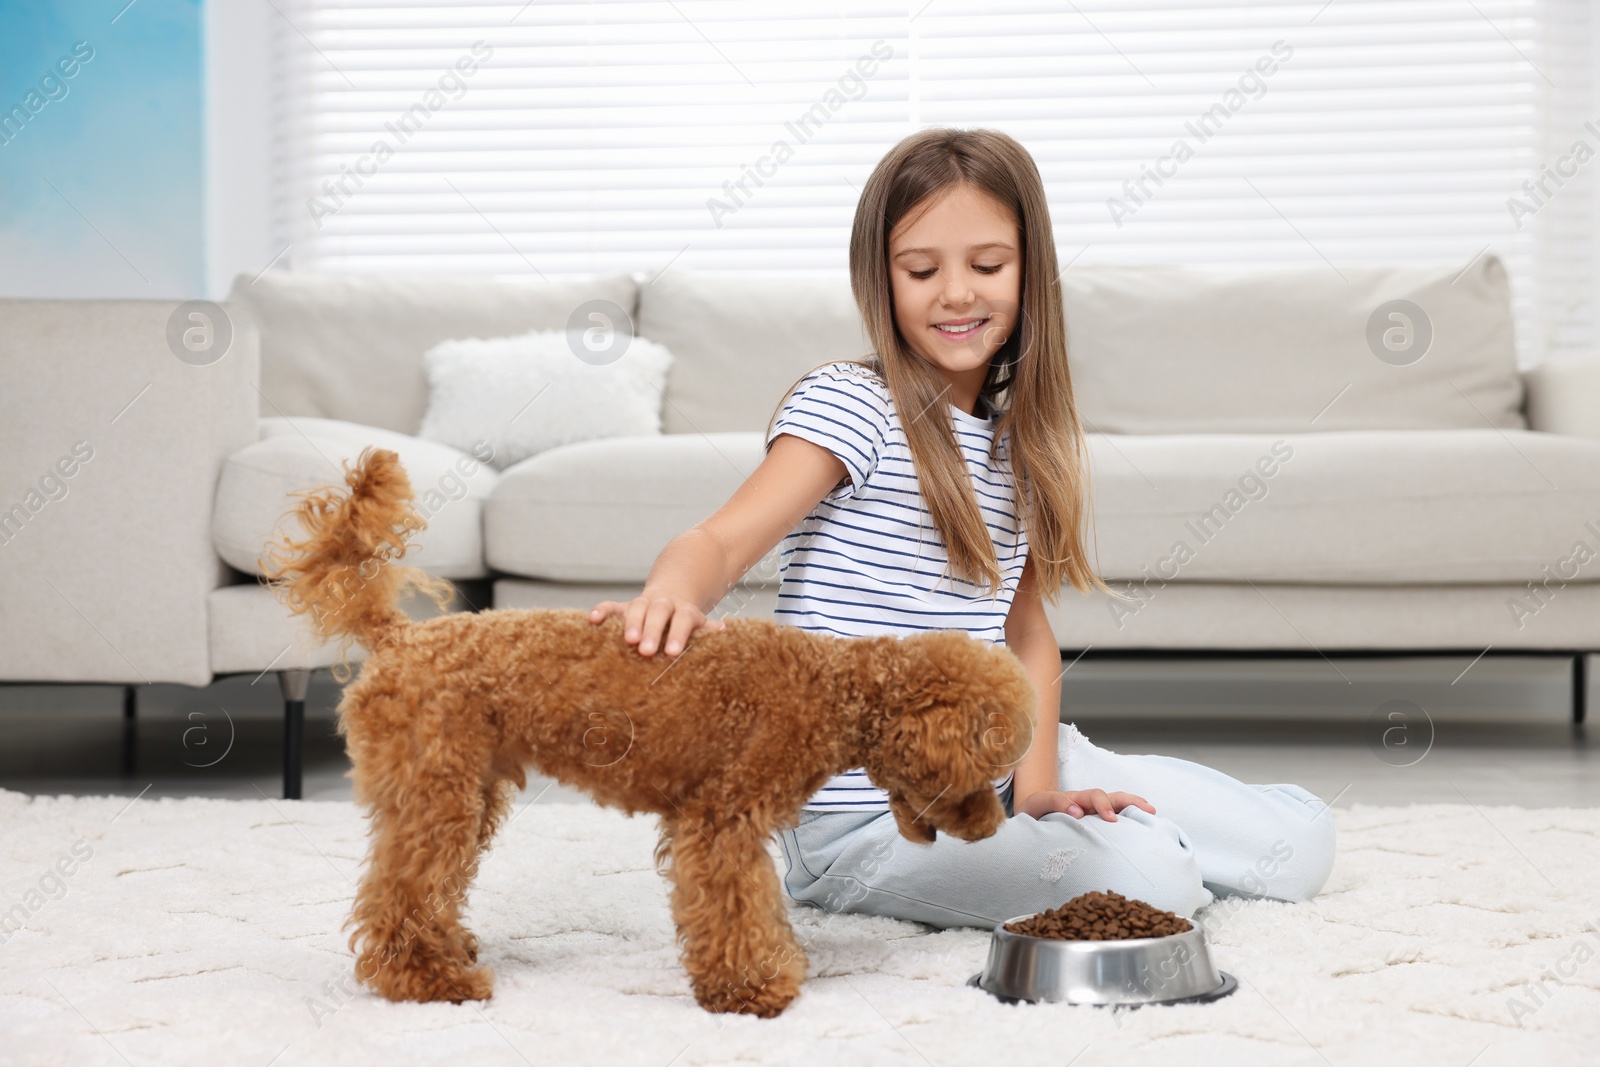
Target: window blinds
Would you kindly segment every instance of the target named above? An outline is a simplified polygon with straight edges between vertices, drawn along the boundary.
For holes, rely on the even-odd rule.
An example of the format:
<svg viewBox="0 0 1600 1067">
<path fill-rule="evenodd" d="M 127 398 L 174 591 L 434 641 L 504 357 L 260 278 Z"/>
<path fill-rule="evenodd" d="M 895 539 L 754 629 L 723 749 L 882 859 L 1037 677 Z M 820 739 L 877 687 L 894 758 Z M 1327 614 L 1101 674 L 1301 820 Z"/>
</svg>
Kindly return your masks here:
<svg viewBox="0 0 1600 1067">
<path fill-rule="evenodd" d="M 1342 266 L 1458 262 L 1495 252 L 1511 269 L 1522 361 L 1592 345 L 1596 241 L 1592 162 L 1574 159 L 1575 141 L 1600 153 L 1600 119 L 1592 79 L 1594 16 L 1585 0 L 1354 0 L 1243 4 L 1162 0 L 937 0 L 783 3 L 719 0 L 471 5 L 369 0 L 278 0 L 276 227 L 287 267 L 324 271 L 477 273 L 557 278 L 613 270 L 768 271 L 843 274 L 854 205 L 870 169 L 901 136 L 928 125 L 1002 128 L 1031 150 L 1046 184 L 1061 263 Z"/>
</svg>

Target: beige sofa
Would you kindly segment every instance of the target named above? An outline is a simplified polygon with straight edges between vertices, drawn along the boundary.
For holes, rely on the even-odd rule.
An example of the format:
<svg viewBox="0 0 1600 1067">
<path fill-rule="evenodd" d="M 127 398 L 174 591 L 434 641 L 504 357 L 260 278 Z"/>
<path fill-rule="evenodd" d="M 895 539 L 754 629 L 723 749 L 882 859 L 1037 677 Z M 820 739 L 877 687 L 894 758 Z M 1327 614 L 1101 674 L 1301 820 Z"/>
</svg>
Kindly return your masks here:
<svg viewBox="0 0 1600 1067">
<path fill-rule="evenodd" d="M 1213 271 L 1150 267 L 1075 267 L 1063 277 L 1075 387 L 1089 437 L 1096 569 L 1133 604 L 1066 591 L 1047 611 L 1062 649 L 1072 652 L 1274 651 L 1289 654 L 1534 651 L 1574 657 L 1575 714 L 1580 720 L 1584 657 L 1600 640 L 1600 355 L 1517 371 L 1509 287 L 1501 262 L 1489 255 L 1463 267 Z M 142 439 L 134 468 L 182 508 L 153 508 L 151 491 L 105 484 L 59 524 L 68 541 L 32 537 L 40 568 L 71 573 L 90 610 L 102 615 L 134 556 L 115 543 L 114 520 L 137 528 L 165 574 L 183 583 L 182 627 L 146 643 L 161 670 L 136 672 L 73 621 L 59 597 L 8 567 L 2 588 L 6 647 L 25 646 L 2 667 L 9 680 L 173 680 L 201 686 L 214 674 L 278 670 L 288 693 L 332 657 L 254 581 L 260 550 L 291 504 L 288 493 L 338 479 L 338 465 L 370 442 L 399 451 L 433 518 L 408 560 L 462 585 L 462 607 L 582 607 L 635 594 L 665 542 L 719 506 L 762 459 L 762 432 L 785 388 L 811 366 L 867 350 L 846 280 L 668 273 L 555 283 L 452 278 L 327 277 L 280 273 L 238 279 L 227 304 L 238 331 L 231 366 L 206 368 L 223 397 L 174 416 L 208 443 L 181 456 L 189 471 L 161 466 L 166 443 Z M 441 339 L 562 328 L 580 303 L 609 300 L 676 356 L 663 399 L 663 434 L 562 445 L 499 472 L 452 448 L 415 438 L 427 400 L 421 353 Z M 88 369 L 97 359 L 52 333 L 71 306 L 49 306 L 17 319 L 14 301 L 0 320 L 0 356 L 21 360 L 44 410 L 62 411 L 71 374 L 47 375 L 30 356 L 42 345 Z M 778 580 L 776 548 L 720 606 L 725 613 L 770 614 Z M 2 503 L 10 504 L 51 449 L 12 446 L 7 437 Z M 121 394 L 107 382 L 83 382 L 101 408 Z M 206 501 L 213 555 L 195 545 Z M 240 398 L 260 412 L 250 426 Z M 111 580 L 83 582 L 88 567 Z"/>
</svg>

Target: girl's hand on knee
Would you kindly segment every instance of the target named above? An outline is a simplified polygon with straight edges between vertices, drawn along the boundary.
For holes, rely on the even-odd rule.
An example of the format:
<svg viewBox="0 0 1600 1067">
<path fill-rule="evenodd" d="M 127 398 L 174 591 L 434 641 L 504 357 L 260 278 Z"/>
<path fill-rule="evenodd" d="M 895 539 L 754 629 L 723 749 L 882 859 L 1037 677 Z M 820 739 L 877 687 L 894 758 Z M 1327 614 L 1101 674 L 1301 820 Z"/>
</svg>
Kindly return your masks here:
<svg viewBox="0 0 1600 1067">
<path fill-rule="evenodd" d="M 1075 818 L 1082 818 L 1088 811 L 1096 811 L 1105 821 L 1117 821 L 1115 812 L 1134 805 L 1151 814 L 1156 814 L 1156 809 L 1142 798 L 1127 792 L 1108 792 L 1098 789 L 1072 791 L 1037 790 L 1027 798 L 1018 812 L 1027 814 L 1037 819 L 1050 812 L 1063 812 Z"/>
</svg>

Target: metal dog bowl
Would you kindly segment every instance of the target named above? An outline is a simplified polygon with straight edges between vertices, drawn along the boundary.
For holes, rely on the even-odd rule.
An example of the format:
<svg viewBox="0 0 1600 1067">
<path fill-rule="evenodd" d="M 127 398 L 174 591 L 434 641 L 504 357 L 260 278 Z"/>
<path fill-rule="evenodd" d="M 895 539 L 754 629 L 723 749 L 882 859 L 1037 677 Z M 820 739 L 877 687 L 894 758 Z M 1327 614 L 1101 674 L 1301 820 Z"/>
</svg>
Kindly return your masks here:
<svg viewBox="0 0 1600 1067">
<path fill-rule="evenodd" d="M 1042 1001 L 1097 1005 L 1137 1005 L 1151 1003 L 1204 1002 L 1227 996 L 1237 988 L 1237 979 L 1214 967 L 1202 929 L 1192 922 L 1189 931 L 1160 937 L 1113 940 L 1065 940 L 1010 933 L 1001 922 L 994 929 L 984 970 L 967 982 L 1007 1002 Z M 1016 922 L 1032 917 L 1024 914 L 1005 922 Z"/>
</svg>

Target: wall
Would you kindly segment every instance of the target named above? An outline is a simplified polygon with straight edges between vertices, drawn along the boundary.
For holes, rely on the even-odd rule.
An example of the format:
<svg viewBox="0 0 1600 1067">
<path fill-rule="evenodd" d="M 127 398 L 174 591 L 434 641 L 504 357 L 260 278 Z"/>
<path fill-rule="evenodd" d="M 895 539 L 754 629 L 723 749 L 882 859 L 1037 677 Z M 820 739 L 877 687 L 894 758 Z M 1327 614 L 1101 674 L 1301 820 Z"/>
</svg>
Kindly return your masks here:
<svg viewBox="0 0 1600 1067">
<path fill-rule="evenodd" d="M 209 299 L 221 300 L 238 274 L 256 277 L 271 264 L 283 269 L 282 246 L 273 246 L 271 234 L 272 132 L 271 86 L 274 50 L 279 34 L 296 32 L 285 19 L 298 16 L 294 8 L 281 0 L 211 0 L 206 5 L 205 54 L 207 59 L 205 77 L 207 154 L 206 265 Z"/>
</svg>

